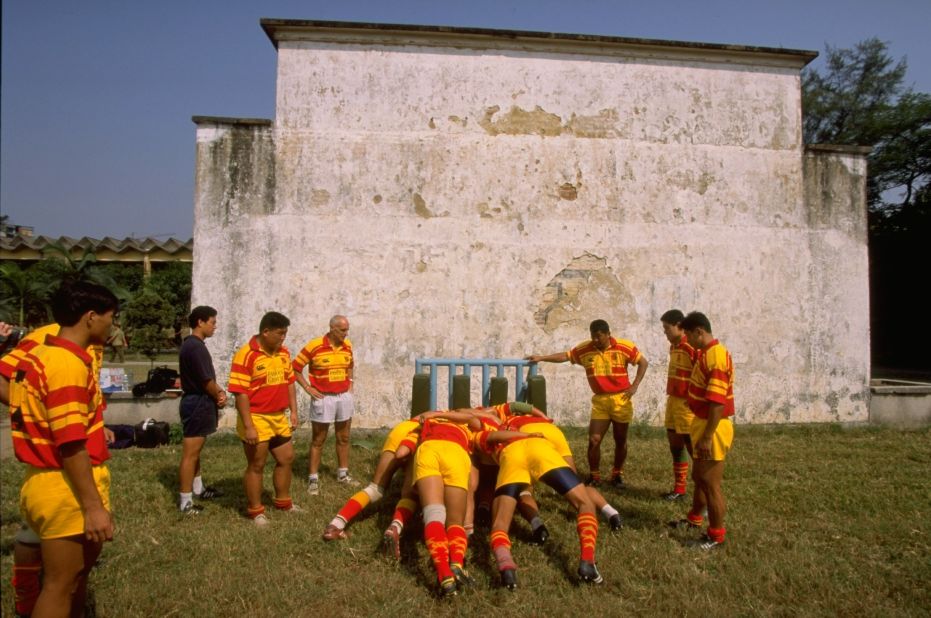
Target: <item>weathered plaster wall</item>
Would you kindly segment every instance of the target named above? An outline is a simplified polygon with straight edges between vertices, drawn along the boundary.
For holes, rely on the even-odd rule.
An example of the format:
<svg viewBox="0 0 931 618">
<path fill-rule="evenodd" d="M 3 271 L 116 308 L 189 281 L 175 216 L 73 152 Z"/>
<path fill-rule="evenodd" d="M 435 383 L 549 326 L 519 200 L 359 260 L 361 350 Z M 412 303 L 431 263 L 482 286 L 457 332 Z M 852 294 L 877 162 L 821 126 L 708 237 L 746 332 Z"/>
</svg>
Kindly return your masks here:
<svg viewBox="0 0 931 618">
<path fill-rule="evenodd" d="M 652 58 L 600 50 L 598 54 L 560 53 L 556 43 L 545 51 L 280 40 L 276 118 L 273 127 L 198 122 L 198 185 L 196 201 L 195 302 L 209 302 L 223 311 L 212 348 L 224 372 L 233 349 L 254 331 L 262 312 L 275 308 L 292 317 L 291 350 L 325 331 L 330 314 L 347 313 L 357 357 L 358 426 L 390 424 L 407 413 L 415 357 L 512 357 L 566 349 L 587 337 L 587 324 L 597 316 L 609 320 L 616 335 L 634 339 L 653 364 L 636 400 L 638 419 L 661 421 L 667 347 L 658 318 L 669 307 L 704 310 L 735 358 L 740 421 L 805 421 L 865 419 L 869 359 L 866 314 L 859 315 L 866 285 L 865 234 L 862 229 L 862 172 L 854 156 L 838 181 L 838 167 L 812 154 L 803 171 L 798 67 L 753 65 L 750 60 Z M 589 391 L 580 368 L 545 364 L 550 412 L 563 423 L 587 423 Z M 809 168 L 822 170 L 825 184 L 847 201 L 840 207 L 802 182 Z M 844 315 L 843 338 L 828 317 Z M 836 260 L 837 252 L 850 250 L 855 259 Z"/>
</svg>

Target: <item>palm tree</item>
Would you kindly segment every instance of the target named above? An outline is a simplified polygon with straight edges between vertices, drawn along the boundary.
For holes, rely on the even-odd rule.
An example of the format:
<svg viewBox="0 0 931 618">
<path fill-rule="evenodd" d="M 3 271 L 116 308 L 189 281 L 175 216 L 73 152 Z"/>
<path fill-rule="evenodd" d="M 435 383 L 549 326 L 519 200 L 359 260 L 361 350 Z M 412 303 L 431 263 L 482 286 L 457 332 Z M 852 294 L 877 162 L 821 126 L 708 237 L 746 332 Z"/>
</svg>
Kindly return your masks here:
<svg viewBox="0 0 931 618">
<path fill-rule="evenodd" d="M 0 279 L 10 291 L 18 316 L 17 324 L 25 325 L 25 309 L 27 305 L 36 302 L 44 303 L 49 291 L 49 285 L 40 279 L 31 276 L 14 262 L 7 261 L 0 264 Z"/>
</svg>

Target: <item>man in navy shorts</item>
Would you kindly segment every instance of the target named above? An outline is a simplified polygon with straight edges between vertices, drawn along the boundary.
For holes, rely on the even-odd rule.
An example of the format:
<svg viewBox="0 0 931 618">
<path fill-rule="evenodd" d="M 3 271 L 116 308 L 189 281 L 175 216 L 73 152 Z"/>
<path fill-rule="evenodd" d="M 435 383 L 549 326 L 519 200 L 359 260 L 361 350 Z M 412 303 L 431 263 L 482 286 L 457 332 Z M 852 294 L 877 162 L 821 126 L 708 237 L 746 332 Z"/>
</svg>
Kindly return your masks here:
<svg viewBox="0 0 931 618">
<path fill-rule="evenodd" d="M 201 506 L 194 504 L 193 497 L 209 499 L 223 495 L 218 489 L 204 485 L 201 475 L 200 454 L 207 436 L 217 430 L 219 408 L 226 406 L 227 394 L 217 384 L 211 356 L 204 341 L 215 333 L 217 310 L 208 306 L 198 306 L 193 309 L 189 317 L 189 322 L 192 332 L 182 343 L 179 354 L 179 369 L 183 394 L 179 407 L 183 433 L 182 456 L 179 471 L 179 508 L 182 513 L 195 514 L 202 510 Z"/>
</svg>

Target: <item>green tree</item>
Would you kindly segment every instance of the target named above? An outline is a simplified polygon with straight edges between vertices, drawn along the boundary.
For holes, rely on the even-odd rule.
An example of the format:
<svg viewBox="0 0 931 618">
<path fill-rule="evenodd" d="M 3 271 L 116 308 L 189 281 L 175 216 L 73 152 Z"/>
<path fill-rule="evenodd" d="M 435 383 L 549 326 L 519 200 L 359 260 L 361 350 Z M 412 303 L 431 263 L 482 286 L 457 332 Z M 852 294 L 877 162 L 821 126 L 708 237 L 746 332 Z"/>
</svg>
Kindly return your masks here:
<svg viewBox="0 0 931 618">
<path fill-rule="evenodd" d="M 52 263 L 58 266 L 61 280 L 85 280 L 100 284 L 108 288 L 123 302 L 127 301 L 133 295 L 128 290 L 117 283 L 107 270 L 98 265 L 96 254 L 92 248 L 86 247 L 79 258 L 75 258 L 71 251 L 59 241 L 49 243 L 43 250 L 46 259 L 52 258 Z"/>
<path fill-rule="evenodd" d="M 32 276 L 28 268 L 24 270 L 14 261 L 4 261 L 0 266 L 0 289 L 3 293 L 4 300 L 1 307 L 4 321 L 10 321 L 22 325 L 31 324 L 29 318 L 33 316 L 35 307 L 44 307 L 51 290 L 47 281 Z"/>
<path fill-rule="evenodd" d="M 127 329 L 131 332 L 130 341 L 131 347 L 141 352 L 154 362 L 159 350 L 166 343 L 163 334 L 166 329 L 173 328 L 174 320 L 174 312 L 172 306 L 156 292 L 145 287 L 128 303 L 122 313 Z"/>
<path fill-rule="evenodd" d="M 168 262 L 155 267 L 146 283 L 147 288 L 157 293 L 173 307 L 174 311 L 173 325 L 178 328 L 185 320 L 190 311 L 190 302 L 192 286 L 192 267 L 191 263 L 175 262 Z"/>
</svg>

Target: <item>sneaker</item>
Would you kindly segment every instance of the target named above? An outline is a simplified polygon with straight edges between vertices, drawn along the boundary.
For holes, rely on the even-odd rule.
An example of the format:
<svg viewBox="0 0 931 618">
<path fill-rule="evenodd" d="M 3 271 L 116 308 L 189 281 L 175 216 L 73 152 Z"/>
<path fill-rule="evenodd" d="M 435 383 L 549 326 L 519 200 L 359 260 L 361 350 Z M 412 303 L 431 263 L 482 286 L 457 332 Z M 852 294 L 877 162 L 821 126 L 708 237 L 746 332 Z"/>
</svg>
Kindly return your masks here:
<svg viewBox="0 0 931 618">
<path fill-rule="evenodd" d="M 290 507 L 286 509 L 275 509 L 279 511 L 293 514 L 297 514 L 306 512 L 305 509 L 296 504 L 292 503 Z"/>
<path fill-rule="evenodd" d="M 723 541 L 716 541 L 706 534 L 703 534 L 702 537 L 690 543 L 689 546 L 697 548 L 704 551 L 709 551 L 724 546 L 725 542 Z"/>
<path fill-rule="evenodd" d="M 475 579 L 464 569 L 462 565 L 456 564 L 450 564 L 450 568 L 454 574 L 457 585 L 460 586 L 471 587 L 475 585 Z"/>
<path fill-rule="evenodd" d="M 585 482 L 586 486 L 587 485 L 594 488 L 599 488 L 602 484 L 601 478 L 596 478 L 590 474 Z"/>
<path fill-rule="evenodd" d="M 322 535 L 323 540 L 325 541 L 344 540 L 348 538 L 348 533 L 345 529 L 341 529 L 332 524 L 328 524 L 325 529 Z"/>
<path fill-rule="evenodd" d="M 457 592 L 457 586 L 455 577 L 449 577 L 444 579 L 440 583 L 440 593 L 442 597 L 449 597 L 456 596 Z"/>
<path fill-rule="evenodd" d="M 610 483 L 611 487 L 617 490 L 622 490 L 626 488 L 626 485 L 622 476 L 616 476 L 611 479 Z"/>
<path fill-rule="evenodd" d="M 662 498 L 667 501 L 674 502 L 685 498 L 686 493 L 678 493 L 674 491 L 663 495 Z"/>
<path fill-rule="evenodd" d="M 348 474 L 344 476 L 337 478 L 337 483 L 349 486 L 358 486 L 359 482 L 355 480 Z"/>
<path fill-rule="evenodd" d="M 396 560 L 400 560 L 401 554 L 400 556 L 399 532 L 396 526 L 390 525 L 385 531 L 383 537 L 383 549 L 386 556 L 392 557 Z"/>
<path fill-rule="evenodd" d="M 180 508 L 180 512 L 185 515 L 195 515 L 201 513 L 205 508 L 192 502 L 187 502 L 184 506 Z"/>
<path fill-rule="evenodd" d="M 512 591 L 517 588 L 517 578 L 515 569 L 509 569 L 500 571 L 501 582 L 503 586 L 507 589 Z"/>
<path fill-rule="evenodd" d="M 609 524 L 611 531 L 616 532 L 621 530 L 623 526 L 622 519 L 619 514 L 614 514 L 609 519 Z"/>
<path fill-rule="evenodd" d="M 203 491 L 199 494 L 194 494 L 198 499 L 208 500 L 224 496 L 225 495 L 223 491 L 217 488 L 209 486 L 206 486 Z"/>
<path fill-rule="evenodd" d="M 264 528 L 270 525 L 270 521 L 267 516 L 263 513 L 258 515 L 252 520 L 254 525 L 259 528 Z"/>
<path fill-rule="evenodd" d="M 535 544 L 540 545 L 544 544 L 550 535 L 548 530 L 545 524 L 541 524 L 532 534 L 531 543 Z"/>
<path fill-rule="evenodd" d="M 307 493 L 312 496 L 319 495 L 320 487 L 319 480 L 313 479 L 308 481 Z"/>
<path fill-rule="evenodd" d="M 692 522 L 686 518 L 680 519 L 667 522 L 667 526 L 673 529 L 680 530 L 693 530 L 698 529 L 702 526 L 700 524 L 696 524 Z"/>
<path fill-rule="evenodd" d="M 580 561 L 578 572 L 579 577 L 583 582 L 593 584 L 601 584 L 605 581 L 598 571 L 594 563 L 587 561 Z"/>
</svg>

